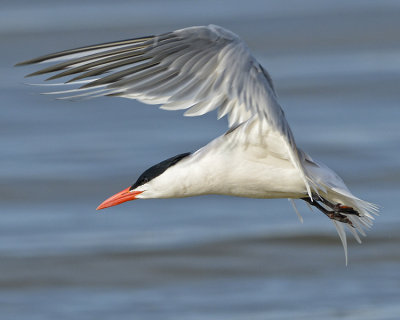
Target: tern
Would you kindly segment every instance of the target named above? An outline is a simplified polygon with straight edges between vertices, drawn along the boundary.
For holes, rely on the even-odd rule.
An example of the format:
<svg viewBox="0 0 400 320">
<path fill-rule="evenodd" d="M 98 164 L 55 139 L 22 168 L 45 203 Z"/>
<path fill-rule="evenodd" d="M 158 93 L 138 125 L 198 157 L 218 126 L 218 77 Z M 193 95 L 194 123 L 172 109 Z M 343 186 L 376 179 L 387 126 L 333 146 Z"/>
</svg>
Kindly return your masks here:
<svg viewBox="0 0 400 320">
<path fill-rule="evenodd" d="M 16 64 L 23 65 L 42 63 L 53 63 L 48 66 L 26 76 L 36 76 L 50 73 L 48 80 L 63 78 L 62 82 L 53 85 L 72 86 L 61 91 L 54 91 L 49 94 L 58 94 L 63 99 L 79 99 L 106 96 L 114 96 L 135 99 L 147 104 L 161 105 L 161 110 L 186 110 L 184 116 L 199 116 L 217 109 L 218 119 L 227 116 L 229 128 L 226 132 L 195 152 L 182 153 L 156 164 L 141 174 L 134 184 L 104 201 L 97 209 L 102 209 L 137 199 L 188 197 L 209 194 L 215 194 L 254 198 L 287 198 L 292 201 L 295 211 L 302 219 L 292 199 L 300 199 L 317 208 L 333 221 L 343 245 L 347 262 L 347 244 L 344 226 L 348 226 L 357 241 L 361 242 L 358 233 L 365 235 L 364 229 L 372 226 L 373 215 L 378 213 L 377 206 L 354 196 L 337 174 L 326 166 L 314 160 L 305 152 L 298 147 L 280 104 L 270 75 L 253 56 L 244 42 L 231 31 L 215 25 L 190 27 L 163 34 L 82 47 L 46 55 Z"/>
</svg>

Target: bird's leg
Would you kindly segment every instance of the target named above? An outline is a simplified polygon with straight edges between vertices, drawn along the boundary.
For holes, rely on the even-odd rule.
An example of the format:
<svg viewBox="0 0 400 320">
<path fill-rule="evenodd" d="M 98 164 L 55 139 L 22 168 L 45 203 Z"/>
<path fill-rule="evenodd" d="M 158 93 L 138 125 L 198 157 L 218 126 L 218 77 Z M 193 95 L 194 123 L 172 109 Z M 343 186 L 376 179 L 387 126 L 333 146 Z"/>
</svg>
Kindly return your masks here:
<svg viewBox="0 0 400 320">
<path fill-rule="evenodd" d="M 359 216 L 359 213 L 352 208 L 345 206 L 340 205 L 342 204 L 333 204 L 322 197 L 317 199 L 313 197 L 313 201 L 309 197 L 306 197 L 301 199 L 307 202 L 311 205 L 316 207 L 317 208 L 327 216 L 331 219 L 345 223 L 349 224 L 349 225 L 353 226 L 351 221 L 343 214 L 341 213 L 350 214 L 354 214 L 358 216 Z M 328 210 L 317 201 L 321 201 L 324 205 L 334 210 Z"/>
<path fill-rule="evenodd" d="M 351 207 L 346 206 L 339 203 L 338 204 L 334 204 L 325 199 L 321 197 L 318 199 L 324 204 L 330 208 L 334 210 L 334 212 L 339 213 L 351 214 L 352 215 L 360 216 L 359 212 L 358 212 Z M 314 201 L 317 201 L 314 199 L 313 197 Z"/>
</svg>

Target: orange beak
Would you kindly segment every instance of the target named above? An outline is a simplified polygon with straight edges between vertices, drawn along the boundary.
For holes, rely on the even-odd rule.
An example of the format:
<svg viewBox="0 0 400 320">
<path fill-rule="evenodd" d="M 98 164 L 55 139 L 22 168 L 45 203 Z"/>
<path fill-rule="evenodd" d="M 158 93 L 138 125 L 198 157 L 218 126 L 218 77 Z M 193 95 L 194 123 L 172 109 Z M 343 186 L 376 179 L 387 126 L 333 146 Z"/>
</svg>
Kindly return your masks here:
<svg viewBox="0 0 400 320">
<path fill-rule="evenodd" d="M 98 206 L 96 210 L 99 210 L 120 204 L 127 201 L 135 200 L 137 195 L 143 192 L 144 191 L 132 191 L 128 190 L 130 189 L 129 187 L 114 195 L 107 199 Z"/>
</svg>

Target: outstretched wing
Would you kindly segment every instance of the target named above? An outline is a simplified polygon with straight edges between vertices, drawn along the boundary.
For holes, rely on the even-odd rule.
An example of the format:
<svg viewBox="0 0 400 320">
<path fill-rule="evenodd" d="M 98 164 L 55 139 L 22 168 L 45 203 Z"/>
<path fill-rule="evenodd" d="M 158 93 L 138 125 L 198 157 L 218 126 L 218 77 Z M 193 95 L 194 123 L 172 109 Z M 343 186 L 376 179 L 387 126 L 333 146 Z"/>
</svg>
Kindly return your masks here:
<svg viewBox="0 0 400 320">
<path fill-rule="evenodd" d="M 295 144 L 293 136 L 279 104 L 269 75 L 251 54 L 246 45 L 232 32 L 214 25 L 183 29 L 157 36 L 152 36 L 74 49 L 44 56 L 20 63 L 19 65 L 48 62 L 57 62 L 28 76 L 54 73 L 48 80 L 69 77 L 64 81 L 65 85 L 78 85 L 78 87 L 53 93 L 60 94 L 67 98 L 88 98 L 100 96 L 118 96 L 135 99 L 150 104 L 160 104 L 162 109 L 171 110 L 187 109 L 185 116 L 199 116 L 218 108 L 218 118 L 227 115 L 230 129 L 255 117 L 263 127 L 279 132 L 288 156 L 295 166 L 300 170 L 309 193 L 309 183 L 304 172 L 301 155 Z"/>
</svg>

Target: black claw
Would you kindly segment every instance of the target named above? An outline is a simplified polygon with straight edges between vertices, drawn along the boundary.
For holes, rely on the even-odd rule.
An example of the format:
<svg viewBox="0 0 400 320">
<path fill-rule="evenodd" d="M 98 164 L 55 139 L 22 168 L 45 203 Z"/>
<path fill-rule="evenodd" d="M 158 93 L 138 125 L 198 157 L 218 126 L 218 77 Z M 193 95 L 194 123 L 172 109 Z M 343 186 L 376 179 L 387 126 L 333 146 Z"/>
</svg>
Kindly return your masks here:
<svg viewBox="0 0 400 320">
<path fill-rule="evenodd" d="M 359 212 L 350 207 L 344 206 L 340 204 L 336 204 L 333 208 L 335 212 L 340 213 L 350 214 L 353 215 L 360 216 Z"/>
<path fill-rule="evenodd" d="M 353 226 L 352 222 L 344 215 L 341 214 L 333 211 L 330 211 L 327 215 L 330 219 L 345 223 L 349 224 L 349 225 Z"/>
<path fill-rule="evenodd" d="M 350 226 L 354 226 L 353 225 L 349 218 L 345 214 L 355 215 L 360 216 L 360 215 L 357 211 L 350 207 L 345 206 L 340 204 L 334 204 L 323 198 L 319 197 L 313 196 L 313 199 L 308 198 L 302 198 L 302 199 L 318 209 L 331 219 L 341 222 L 349 224 Z M 317 201 L 319 201 L 326 206 L 333 210 L 328 210 Z"/>
</svg>

